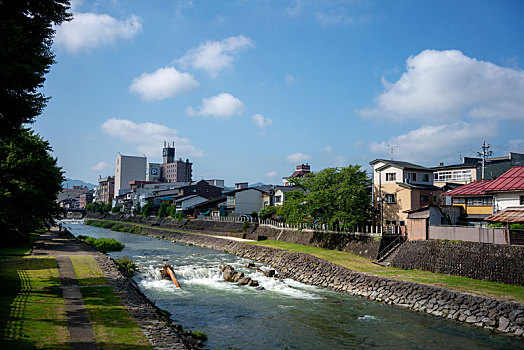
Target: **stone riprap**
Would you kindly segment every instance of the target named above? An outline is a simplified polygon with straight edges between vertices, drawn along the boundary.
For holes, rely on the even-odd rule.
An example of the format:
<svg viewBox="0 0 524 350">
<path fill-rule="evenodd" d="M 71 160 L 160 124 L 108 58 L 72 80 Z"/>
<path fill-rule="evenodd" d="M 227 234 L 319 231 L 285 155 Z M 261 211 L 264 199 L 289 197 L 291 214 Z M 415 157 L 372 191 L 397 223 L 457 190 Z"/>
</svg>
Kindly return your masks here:
<svg viewBox="0 0 524 350">
<path fill-rule="evenodd" d="M 161 230 L 151 227 L 142 229 L 144 234 L 161 238 L 183 241 L 230 253 L 267 264 L 277 269 L 282 277 L 289 278 L 305 283 L 367 298 L 375 301 L 398 306 L 444 318 L 485 328 L 495 332 L 522 337 L 524 333 L 524 304 L 504 301 L 411 282 L 401 281 L 353 271 L 307 254 L 287 251 L 202 235 L 181 232 Z"/>
</svg>

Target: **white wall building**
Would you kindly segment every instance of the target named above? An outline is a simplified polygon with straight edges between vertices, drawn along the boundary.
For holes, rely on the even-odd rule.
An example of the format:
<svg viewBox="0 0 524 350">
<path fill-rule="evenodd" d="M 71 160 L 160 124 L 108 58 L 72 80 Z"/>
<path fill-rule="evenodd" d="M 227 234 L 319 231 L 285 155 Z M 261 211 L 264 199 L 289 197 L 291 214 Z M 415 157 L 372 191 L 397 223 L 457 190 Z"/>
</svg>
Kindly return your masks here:
<svg viewBox="0 0 524 350">
<path fill-rule="evenodd" d="M 145 155 L 141 156 L 127 156 L 117 153 L 115 164 L 115 196 L 126 192 L 130 190 L 129 182 L 134 180 L 145 181 L 146 177 L 147 158 Z"/>
<path fill-rule="evenodd" d="M 226 194 L 227 196 L 227 207 L 233 209 L 233 214 L 250 214 L 255 211 L 255 212 L 259 212 L 264 206 L 264 192 L 258 189 L 254 188 L 244 188 L 238 190 L 232 191 Z"/>
</svg>

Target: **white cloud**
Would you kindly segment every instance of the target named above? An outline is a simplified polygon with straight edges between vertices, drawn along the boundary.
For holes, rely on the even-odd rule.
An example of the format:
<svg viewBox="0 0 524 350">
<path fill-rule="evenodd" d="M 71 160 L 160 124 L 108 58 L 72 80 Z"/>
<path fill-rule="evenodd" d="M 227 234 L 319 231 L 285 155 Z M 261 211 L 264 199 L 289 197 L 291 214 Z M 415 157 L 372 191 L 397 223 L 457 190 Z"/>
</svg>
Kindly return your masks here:
<svg viewBox="0 0 524 350">
<path fill-rule="evenodd" d="M 152 73 L 144 73 L 134 79 L 129 88 L 131 92 L 139 94 L 144 100 L 159 100 L 164 99 L 189 90 L 198 86 L 198 83 L 191 74 L 177 71 L 174 67 L 163 67 Z"/>
<path fill-rule="evenodd" d="M 252 116 L 252 120 L 258 127 L 263 128 L 272 125 L 272 121 L 270 118 L 266 118 L 264 117 L 260 114 L 256 114 Z"/>
<path fill-rule="evenodd" d="M 294 83 L 297 79 L 292 75 L 291 74 L 287 74 L 285 78 L 286 84 L 290 85 Z"/>
<path fill-rule="evenodd" d="M 512 139 L 514 140 L 509 140 L 509 145 L 510 149 L 514 150 L 517 152 L 523 152 L 524 150 L 524 140 L 522 139 Z"/>
<path fill-rule="evenodd" d="M 203 152 L 192 145 L 188 139 L 179 137 L 177 130 L 168 127 L 164 125 L 147 122 L 138 124 L 129 120 L 112 118 L 101 124 L 101 131 L 108 135 L 119 139 L 124 142 L 136 146 L 137 153 L 144 154 L 149 158 L 151 157 L 156 158 L 161 156 L 161 151 L 164 141 L 174 141 L 177 155 L 181 157 L 198 157 L 203 156 Z"/>
<path fill-rule="evenodd" d="M 186 113 L 191 116 L 212 116 L 222 118 L 228 118 L 234 115 L 239 115 L 243 113 L 244 109 L 244 105 L 240 100 L 233 96 L 227 93 L 221 93 L 221 94 L 208 98 L 202 98 L 202 106 L 196 110 L 191 107 L 186 108 Z"/>
<path fill-rule="evenodd" d="M 323 148 L 323 151 L 327 153 L 332 153 L 332 147 L 330 146 L 326 146 L 328 147 Z"/>
<path fill-rule="evenodd" d="M 374 142 L 369 145 L 370 152 L 377 153 L 377 156 L 390 158 L 390 145 L 394 145 L 394 151 L 393 155 L 394 159 L 418 163 L 426 165 L 436 164 L 440 161 L 447 159 L 462 149 L 474 149 L 479 148 L 483 139 L 488 139 L 495 136 L 497 132 L 496 126 L 491 123 L 479 123 L 473 124 L 459 121 L 449 125 L 428 126 L 424 126 L 399 136 L 393 137 L 380 143 Z"/>
<path fill-rule="evenodd" d="M 492 63 L 478 60 L 464 55 L 461 51 L 453 50 L 442 51 L 427 50 L 409 58 L 406 63 L 407 69 L 397 82 L 391 83 L 382 78 L 385 91 L 376 97 L 376 105 L 371 108 L 367 108 L 360 111 L 361 115 L 381 117 L 397 121 L 412 120 L 418 121 L 422 124 L 434 124 L 443 120 L 453 122 L 465 117 L 484 119 L 492 118 L 501 119 L 511 119 L 524 118 L 524 71 L 515 69 L 498 66 Z"/>
<path fill-rule="evenodd" d="M 300 153 L 293 153 L 295 154 L 291 154 L 286 157 L 287 161 L 294 163 L 299 163 L 305 161 L 307 161 L 311 159 L 311 156 L 306 154 Z"/>
<path fill-rule="evenodd" d="M 265 176 L 269 178 L 273 178 L 277 176 L 278 175 L 277 172 L 273 171 L 270 171 L 266 173 Z"/>
<path fill-rule="evenodd" d="M 92 171 L 100 171 L 111 168 L 112 166 L 106 162 L 101 161 L 99 162 L 93 166 L 91 168 Z"/>
<path fill-rule="evenodd" d="M 239 34 L 238 36 L 230 37 L 220 41 L 208 41 L 202 44 L 197 48 L 189 50 L 186 55 L 176 61 L 185 68 L 190 67 L 207 71 L 210 75 L 214 76 L 223 69 L 231 67 L 233 62 L 238 59 L 238 54 L 240 50 L 254 46 L 253 41 L 249 38 Z"/>
<path fill-rule="evenodd" d="M 83 50 L 87 50 L 106 45 L 111 45 L 122 39 L 129 39 L 138 33 L 142 31 L 142 20 L 140 17 L 133 15 L 127 19 L 123 20 L 119 20 L 106 14 L 84 13 L 75 13 L 73 21 L 65 22 L 56 28 L 56 33 L 54 41 L 57 45 L 62 46 L 67 50 L 71 52 L 76 53 Z"/>
</svg>

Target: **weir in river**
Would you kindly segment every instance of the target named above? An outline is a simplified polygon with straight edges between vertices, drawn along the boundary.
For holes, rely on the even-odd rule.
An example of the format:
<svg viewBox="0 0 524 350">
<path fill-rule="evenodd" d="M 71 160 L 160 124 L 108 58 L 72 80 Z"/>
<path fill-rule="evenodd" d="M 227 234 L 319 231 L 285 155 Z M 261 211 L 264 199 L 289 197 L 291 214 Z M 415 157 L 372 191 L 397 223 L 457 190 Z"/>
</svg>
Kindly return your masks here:
<svg viewBox="0 0 524 350">
<path fill-rule="evenodd" d="M 67 226 L 74 235 L 82 234 L 95 237 L 114 238 L 126 245 L 123 251 L 108 254 L 113 257 L 128 256 L 140 266 L 140 272 L 134 279 L 145 294 L 161 308 L 170 312 L 174 321 L 183 325 L 186 329 L 203 331 L 210 338 L 205 343 L 206 348 L 214 349 L 232 347 L 238 349 L 338 349 L 373 348 L 413 348 L 454 349 L 475 348 L 512 349 L 524 347 L 521 341 L 449 321 L 382 304 L 285 279 L 268 278 L 261 273 L 244 267 L 245 263 L 250 261 L 227 253 L 180 243 L 78 224 L 72 224 Z M 261 290 L 224 281 L 219 268 L 220 264 L 228 264 L 260 283 Z M 172 265 L 182 289 L 177 288 L 172 281 L 161 279 L 160 270 L 164 264 Z M 271 268 L 262 265 L 263 270 Z"/>
</svg>

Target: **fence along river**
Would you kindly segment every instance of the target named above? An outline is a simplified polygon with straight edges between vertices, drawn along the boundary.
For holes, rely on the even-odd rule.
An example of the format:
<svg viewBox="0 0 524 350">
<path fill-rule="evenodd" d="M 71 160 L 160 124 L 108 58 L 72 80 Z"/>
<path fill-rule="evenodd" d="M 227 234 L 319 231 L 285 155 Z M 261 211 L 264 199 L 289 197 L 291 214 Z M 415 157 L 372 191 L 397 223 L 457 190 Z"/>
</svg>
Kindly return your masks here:
<svg viewBox="0 0 524 350">
<path fill-rule="evenodd" d="M 66 224 L 74 235 L 87 235 L 99 238 L 114 238 L 126 245 L 123 251 L 108 254 L 113 257 L 128 256 L 140 266 L 140 272 L 134 279 L 145 294 L 161 308 L 170 312 L 174 321 L 183 325 L 186 329 L 203 331 L 208 337 L 204 347 L 211 349 L 318 349 L 408 348 L 455 349 L 509 349 L 524 348 L 522 341 L 461 324 L 370 301 L 365 299 L 304 284 L 288 279 L 282 280 L 266 277 L 261 273 L 243 267 L 249 260 L 219 251 L 133 234 L 112 231 L 80 224 Z M 220 264 L 228 264 L 259 282 L 264 291 L 223 281 L 219 268 Z M 159 270 L 165 263 L 171 264 L 183 289 L 178 289 L 171 281 L 161 279 Z M 265 269 L 270 267 L 255 263 Z"/>
</svg>

